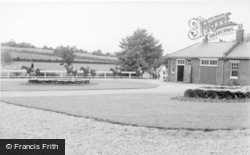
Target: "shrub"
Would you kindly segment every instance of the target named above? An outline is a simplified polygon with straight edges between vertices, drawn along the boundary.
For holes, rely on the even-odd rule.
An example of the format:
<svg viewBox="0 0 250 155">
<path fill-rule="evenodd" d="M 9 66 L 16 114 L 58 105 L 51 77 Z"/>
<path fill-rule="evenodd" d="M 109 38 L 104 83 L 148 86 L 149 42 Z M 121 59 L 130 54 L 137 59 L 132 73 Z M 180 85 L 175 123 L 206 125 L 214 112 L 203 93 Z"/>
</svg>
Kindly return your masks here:
<svg viewBox="0 0 250 155">
<path fill-rule="evenodd" d="M 224 98 L 229 99 L 235 99 L 235 97 L 234 93 L 233 93 L 229 91 L 226 91 L 224 92 L 225 94 Z"/>
<path fill-rule="evenodd" d="M 216 92 L 212 90 L 208 90 L 207 93 L 207 98 L 215 99 L 217 95 L 217 93 Z"/>
<path fill-rule="evenodd" d="M 250 92 L 246 92 L 246 95 L 245 93 L 246 98 L 250 98 Z"/>
<path fill-rule="evenodd" d="M 195 89 L 194 91 L 195 97 L 204 98 L 206 97 L 206 91 L 204 90 L 199 89 Z"/>
<path fill-rule="evenodd" d="M 234 93 L 238 100 L 239 99 L 245 99 L 246 97 L 245 93 L 238 91 Z"/>
<path fill-rule="evenodd" d="M 190 97 L 191 98 L 195 97 L 195 95 L 194 90 L 190 89 L 189 89 L 185 91 L 184 94 L 185 97 Z"/>
<path fill-rule="evenodd" d="M 184 97 L 194 98 L 205 98 L 216 99 L 214 98 L 223 99 L 249 99 L 250 97 L 250 92 L 240 92 L 242 91 L 233 92 L 226 90 L 207 90 L 197 89 L 191 90 L 193 89 L 187 89 L 184 93 Z"/>
</svg>

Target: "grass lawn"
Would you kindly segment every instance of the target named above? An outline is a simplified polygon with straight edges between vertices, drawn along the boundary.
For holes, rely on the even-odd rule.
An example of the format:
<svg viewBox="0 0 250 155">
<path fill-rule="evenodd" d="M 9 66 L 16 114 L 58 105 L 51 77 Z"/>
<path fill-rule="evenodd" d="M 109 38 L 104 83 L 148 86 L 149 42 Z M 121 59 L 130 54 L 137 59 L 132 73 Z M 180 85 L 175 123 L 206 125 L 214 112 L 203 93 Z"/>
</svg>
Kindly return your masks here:
<svg viewBox="0 0 250 155">
<path fill-rule="evenodd" d="M 90 80 L 90 84 L 78 85 L 50 85 L 32 84 L 28 84 L 28 80 L 26 81 L 1 81 L 1 91 L 34 91 L 63 90 L 88 90 L 107 89 L 140 89 L 153 88 L 157 87 L 157 85 L 148 83 L 140 82 L 128 81 L 122 80 L 118 79 L 120 80 Z"/>
<path fill-rule="evenodd" d="M 185 102 L 178 101 L 169 99 L 174 96 L 172 96 L 166 93 L 156 93 L 152 94 L 148 93 L 140 93 L 136 94 L 121 94 L 95 95 L 73 96 L 63 96 L 57 97 L 53 96 L 47 97 L 25 97 L 1 98 L 2 101 L 20 105 L 64 113 L 77 116 L 89 117 L 117 123 L 129 124 L 134 125 L 167 128 L 177 128 L 200 129 L 227 129 L 250 128 L 250 122 L 249 116 L 250 107 L 250 103 L 219 103 Z M 15 114 L 14 110 L 12 114 Z M 54 121 L 60 121 L 59 119 Z"/>
</svg>

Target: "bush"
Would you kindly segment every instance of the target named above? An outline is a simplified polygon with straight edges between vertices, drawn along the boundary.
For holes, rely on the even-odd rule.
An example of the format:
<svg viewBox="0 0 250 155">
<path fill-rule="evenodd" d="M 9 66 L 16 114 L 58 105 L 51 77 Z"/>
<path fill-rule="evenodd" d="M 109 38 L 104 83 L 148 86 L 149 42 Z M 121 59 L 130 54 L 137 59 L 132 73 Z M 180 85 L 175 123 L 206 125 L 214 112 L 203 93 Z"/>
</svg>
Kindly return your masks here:
<svg viewBox="0 0 250 155">
<path fill-rule="evenodd" d="M 184 93 L 184 97 L 195 98 L 205 98 L 216 99 L 214 98 L 223 99 L 249 99 L 250 97 L 250 92 L 240 92 L 242 91 L 233 92 L 225 90 L 221 91 L 222 90 L 207 90 L 197 89 L 191 90 L 193 89 L 187 89 Z"/>
<path fill-rule="evenodd" d="M 207 94 L 207 98 L 215 99 L 217 95 L 217 93 L 216 92 L 212 90 L 208 90 L 206 94 Z"/>
<path fill-rule="evenodd" d="M 185 97 L 190 97 L 191 98 L 195 97 L 195 94 L 193 90 L 191 89 L 189 89 L 185 91 L 184 94 Z"/>
<path fill-rule="evenodd" d="M 205 98 L 206 96 L 206 91 L 199 89 L 195 89 L 194 91 L 195 97 L 201 98 Z"/>
<path fill-rule="evenodd" d="M 245 96 L 246 98 L 250 98 L 250 92 L 246 92 Z"/>
<path fill-rule="evenodd" d="M 237 99 L 245 99 L 246 97 L 245 93 L 243 92 L 238 91 L 234 93 Z"/>
<path fill-rule="evenodd" d="M 235 99 L 235 97 L 234 93 L 233 93 L 229 91 L 225 91 L 225 98 L 228 99 Z"/>
</svg>

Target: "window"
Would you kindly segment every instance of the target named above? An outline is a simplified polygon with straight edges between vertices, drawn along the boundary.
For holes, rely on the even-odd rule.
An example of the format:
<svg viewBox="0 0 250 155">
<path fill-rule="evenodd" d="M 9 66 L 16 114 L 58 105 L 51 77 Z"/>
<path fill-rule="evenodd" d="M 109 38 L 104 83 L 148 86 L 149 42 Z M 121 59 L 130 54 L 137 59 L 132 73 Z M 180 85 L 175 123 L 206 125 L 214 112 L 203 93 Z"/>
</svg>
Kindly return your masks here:
<svg viewBox="0 0 250 155">
<path fill-rule="evenodd" d="M 185 65 L 185 60 L 183 59 L 178 59 L 177 61 L 177 65 Z"/>
<path fill-rule="evenodd" d="M 191 60 L 187 60 L 187 64 L 185 65 L 191 65 Z"/>
<path fill-rule="evenodd" d="M 200 62 L 200 66 L 217 66 L 218 64 L 218 60 L 202 59 Z"/>
<path fill-rule="evenodd" d="M 231 70 L 230 75 L 231 73 L 230 78 L 238 79 L 238 73 L 239 63 L 231 63 Z"/>
<path fill-rule="evenodd" d="M 175 61 L 171 61 L 171 73 L 175 73 L 176 63 Z"/>
<path fill-rule="evenodd" d="M 201 65 L 209 65 L 209 60 L 201 60 Z"/>
<path fill-rule="evenodd" d="M 210 60 L 210 65 L 214 65 L 217 66 L 218 61 L 216 60 Z"/>
</svg>

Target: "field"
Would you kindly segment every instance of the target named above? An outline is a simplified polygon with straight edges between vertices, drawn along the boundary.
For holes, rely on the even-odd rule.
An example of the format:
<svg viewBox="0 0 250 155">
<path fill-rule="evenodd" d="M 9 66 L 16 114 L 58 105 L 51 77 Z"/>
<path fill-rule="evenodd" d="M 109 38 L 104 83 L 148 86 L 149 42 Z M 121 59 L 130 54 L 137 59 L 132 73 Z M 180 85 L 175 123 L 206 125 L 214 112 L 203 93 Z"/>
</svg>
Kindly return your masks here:
<svg viewBox="0 0 250 155">
<path fill-rule="evenodd" d="M 0 48 L 3 50 L 8 50 L 13 52 L 11 53 L 18 53 L 14 51 L 25 52 L 30 52 L 46 54 L 52 54 L 53 52 L 53 50 L 49 50 L 37 48 L 23 48 L 7 47 L 4 46 Z M 82 53 L 77 53 L 76 55 L 83 57 L 95 59 L 109 60 L 113 60 L 114 61 L 118 59 L 116 57 L 102 56 L 95 55 Z M 15 55 L 12 57 L 16 58 L 14 57 L 18 56 L 21 58 L 20 56 L 24 56 L 22 55 L 16 54 L 12 54 Z M 29 57 L 25 57 L 27 58 L 31 57 L 36 58 L 38 57 L 32 54 Z M 43 56 L 42 55 L 37 55 L 40 57 L 41 56 L 43 58 Z M 56 56 L 55 58 L 51 58 L 53 59 L 57 59 Z M 44 57 L 44 58 L 48 58 L 46 57 Z"/>
</svg>

